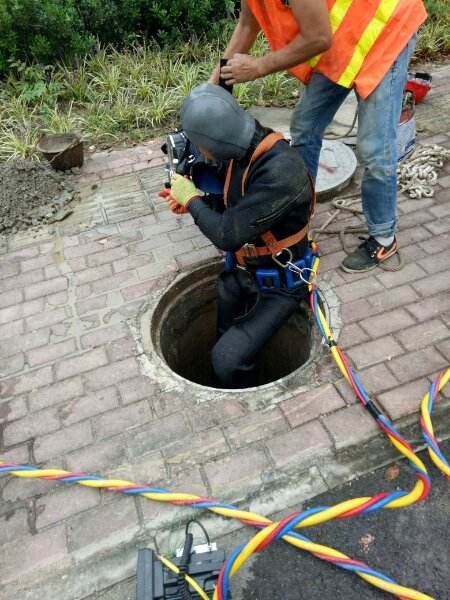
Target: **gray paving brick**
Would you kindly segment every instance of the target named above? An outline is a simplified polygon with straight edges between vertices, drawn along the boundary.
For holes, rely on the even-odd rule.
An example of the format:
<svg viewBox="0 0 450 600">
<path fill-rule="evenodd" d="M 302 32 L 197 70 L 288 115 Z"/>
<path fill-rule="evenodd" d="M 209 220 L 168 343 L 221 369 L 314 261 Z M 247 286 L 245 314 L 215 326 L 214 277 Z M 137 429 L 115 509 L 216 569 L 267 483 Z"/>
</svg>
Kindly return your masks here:
<svg viewBox="0 0 450 600">
<path fill-rule="evenodd" d="M 108 304 L 108 294 L 98 296 L 80 301 L 76 303 L 76 310 L 79 316 L 81 315 L 106 308 Z"/>
<path fill-rule="evenodd" d="M 445 292 L 425 299 L 419 302 L 414 303 L 407 306 L 408 309 L 418 321 L 424 321 L 441 316 L 446 311 L 450 310 L 450 291 Z"/>
<path fill-rule="evenodd" d="M 57 564 L 61 567 L 62 561 L 68 560 L 68 550 L 66 540 L 65 528 L 61 525 L 50 529 L 46 531 L 33 536 L 30 534 L 26 536 L 15 540 L 7 544 L 0 546 L 0 562 L 2 565 L 2 583 L 5 584 L 11 581 L 24 577 L 29 576 L 32 572 L 36 573 L 44 569 Z M 18 565 L 20 565 L 20 576 L 17 571 Z"/>
<path fill-rule="evenodd" d="M 358 369 L 360 369 L 391 359 L 396 356 L 403 353 L 402 349 L 392 336 L 386 336 L 352 348 L 348 352 L 348 354 Z"/>
<path fill-rule="evenodd" d="M 113 236 L 103 238 L 103 243 L 95 241 L 77 245 L 65 249 L 65 258 L 68 259 L 76 258 L 103 251 L 107 249 L 113 248 L 121 245 L 121 241 L 119 237 Z"/>
<path fill-rule="evenodd" d="M 17 508 L 11 510 L 4 515 L 0 516 L 0 529 L 2 533 L 0 544 L 1 545 L 11 542 L 29 534 L 27 510 L 21 508 Z"/>
<path fill-rule="evenodd" d="M 28 363 L 31 367 L 47 363 L 52 363 L 57 360 L 68 355 L 75 353 L 77 349 L 75 338 L 71 338 L 62 342 L 45 346 L 32 350 L 27 353 L 27 359 Z"/>
<path fill-rule="evenodd" d="M 257 413 L 253 414 L 251 419 L 245 417 L 236 421 L 225 427 L 225 434 L 231 445 L 235 450 L 259 440 L 270 438 L 279 433 L 285 432 L 289 429 L 288 424 L 284 416 L 279 407 L 275 407 L 265 412 Z"/>
<path fill-rule="evenodd" d="M 437 220 L 435 219 L 431 222 L 426 224 L 427 229 L 429 229 L 431 233 L 435 235 L 439 235 L 444 234 L 450 232 L 450 216 L 448 216 Z"/>
<path fill-rule="evenodd" d="M 83 285 L 89 283 L 94 282 L 108 278 L 113 275 L 113 270 L 111 264 L 104 264 L 104 265 L 92 267 L 81 271 L 77 272 L 75 277 L 78 285 Z"/>
<path fill-rule="evenodd" d="M 56 364 L 55 368 L 57 380 L 60 380 L 93 370 L 108 364 L 108 359 L 103 348 L 97 348 L 93 350 L 86 352 L 78 356 L 64 360 Z"/>
<path fill-rule="evenodd" d="M 93 331 L 81 337 L 81 344 L 83 348 L 92 348 L 105 345 L 110 342 L 126 337 L 129 332 L 129 329 L 124 322 Z"/>
<path fill-rule="evenodd" d="M 187 414 L 193 408 L 194 404 L 189 396 L 180 394 L 176 392 L 167 391 L 154 394 L 151 400 L 152 409 L 158 418 L 163 417 L 178 411 L 183 411 Z"/>
<path fill-rule="evenodd" d="M 50 295 L 45 298 L 47 305 L 52 306 L 59 306 L 67 303 L 68 301 L 68 295 L 67 291 L 61 291 L 63 292 L 58 292 Z"/>
<path fill-rule="evenodd" d="M 93 442 L 92 429 L 90 423 L 85 421 L 59 430 L 48 435 L 41 436 L 36 439 L 34 446 L 34 454 L 37 462 L 47 461 L 52 458 L 63 456 L 71 451 L 87 446 Z"/>
<path fill-rule="evenodd" d="M 384 312 L 383 314 L 370 317 L 361 321 L 360 324 L 363 329 L 374 338 L 386 335 L 390 333 L 410 327 L 415 324 L 414 319 L 403 309 L 399 308 L 389 312 Z"/>
<path fill-rule="evenodd" d="M 336 446 L 337 450 L 360 443 L 360 442 L 365 441 L 379 432 L 379 428 L 371 416 L 360 407 L 355 405 L 340 410 L 322 418 L 322 422 L 330 433 Z"/>
<path fill-rule="evenodd" d="M 222 432 L 219 428 L 214 428 L 199 433 L 192 437 L 188 443 L 184 440 L 174 443 L 164 448 L 164 455 L 168 464 L 192 465 L 201 464 L 211 459 L 229 452 L 229 447 Z"/>
<path fill-rule="evenodd" d="M 21 319 L 16 321 L 8 322 L 0 326 L 0 339 L 18 336 L 24 333 L 24 321 L 25 320 Z"/>
<path fill-rule="evenodd" d="M 449 274 L 448 270 L 440 273 L 433 274 L 418 281 L 413 283 L 414 288 L 424 297 L 428 297 L 434 294 L 447 291 L 449 288 Z"/>
<path fill-rule="evenodd" d="M 128 256 L 128 250 L 126 246 L 122 245 L 102 252 L 91 254 L 87 257 L 87 263 L 89 267 L 94 267 L 106 264 L 107 263 L 112 263 L 117 260 L 122 259 Z"/>
<path fill-rule="evenodd" d="M 0 324 L 4 324 L 13 321 L 19 320 L 23 318 L 37 313 L 43 311 L 45 303 L 43 297 L 38 299 L 34 300 L 17 304 L 0 310 Z"/>
<path fill-rule="evenodd" d="M 186 419 L 182 413 L 176 413 L 160 419 L 156 419 L 145 427 L 145 429 L 135 432 L 129 436 L 128 444 L 133 457 L 138 457 L 153 451 L 159 450 L 178 440 L 186 439 L 192 433 Z"/>
<path fill-rule="evenodd" d="M 400 357 L 394 359 L 389 363 L 389 367 L 401 383 L 406 383 L 425 375 L 429 375 L 447 366 L 445 359 L 433 348 L 426 348 L 415 352 L 410 352 Z"/>
<path fill-rule="evenodd" d="M 47 344 L 50 338 L 50 333 L 49 329 L 41 329 L 34 332 L 10 338 L 4 339 L 0 341 L 0 357 L 11 356 L 21 351 L 25 352 L 34 348 Z"/>
<path fill-rule="evenodd" d="M 177 257 L 177 261 L 181 269 L 185 269 L 202 264 L 203 263 L 211 261 L 213 259 L 217 259 L 222 256 L 219 250 L 218 250 L 212 246 L 208 246 L 208 247 L 178 255 Z"/>
<path fill-rule="evenodd" d="M 25 357 L 23 353 L 20 353 L 15 355 L 4 358 L 0 358 L 0 377 L 4 377 L 12 375 L 17 373 L 23 370 L 25 363 Z"/>
<path fill-rule="evenodd" d="M 19 395 L 24 393 L 47 385 L 53 382 L 53 376 L 51 367 L 48 366 L 43 368 L 35 370 L 17 377 L 5 380 L 0 383 L 0 398 L 6 398 L 4 397 Z"/>
<path fill-rule="evenodd" d="M 91 287 L 93 293 L 98 294 L 103 292 L 122 288 L 127 284 L 128 286 L 133 283 L 137 283 L 137 274 L 133 271 L 129 271 L 118 274 L 96 281 L 92 282 Z"/>
<path fill-rule="evenodd" d="M 150 401 L 157 389 L 156 384 L 148 377 L 141 375 L 135 377 L 121 382 L 118 385 L 123 405 L 129 404 L 145 399 Z"/>
<path fill-rule="evenodd" d="M 90 510 L 79 515 L 74 516 L 69 519 L 68 525 L 71 541 L 71 550 L 76 551 L 84 550 L 78 553 L 79 558 L 97 552 L 131 538 L 138 530 L 138 522 L 135 503 L 126 498 L 121 498 L 108 504 Z"/>
<path fill-rule="evenodd" d="M 275 462 L 276 466 L 280 468 L 289 467 L 294 467 L 299 470 L 317 461 L 318 458 L 329 453 L 331 449 L 331 441 L 326 431 L 322 425 L 317 419 L 286 433 L 278 436 L 267 442 L 266 445 Z"/>
<path fill-rule="evenodd" d="M 0 307 L 5 307 L 17 304 L 23 301 L 23 291 L 20 289 L 13 289 L 9 291 L 0 292 Z"/>
<path fill-rule="evenodd" d="M 11 400 L 0 404 L 0 423 L 12 422 L 25 416 L 28 412 L 27 405 L 27 397 L 28 396 L 24 395 Z"/>
<path fill-rule="evenodd" d="M 450 364 L 450 340 L 447 340 L 443 342 L 436 345 L 437 348 L 440 352 L 447 360 Z"/>
<path fill-rule="evenodd" d="M 339 337 L 338 341 L 341 348 L 345 349 L 361 343 L 366 341 L 369 339 L 369 335 L 361 329 L 361 327 L 356 323 L 345 325 Z"/>
<path fill-rule="evenodd" d="M 396 337 L 406 349 L 411 351 L 434 345 L 440 341 L 450 337 L 450 332 L 447 326 L 440 320 L 434 319 L 403 330 L 397 333 Z"/>
<path fill-rule="evenodd" d="M 426 378 L 422 378 L 409 383 L 405 383 L 401 386 L 379 395 L 378 400 L 390 418 L 395 420 L 412 414 L 419 411 L 420 403 L 425 394 L 428 390 L 429 382 Z"/>
<path fill-rule="evenodd" d="M 82 471 L 103 475 L 106 470 L 111 470 L 115 467 L 129 462 L 126 450 L 126 445 L 124 437 L 119 435 L 113 438 L 101 441 L 81 449 L 72 452 L 66 456 L 66 461 L 69 469 L 77 472 Z"/>
<path fill-rule="evenodd" d="M 117 260 L 112 263 L 113 269 L 115 273 L 120 273 L 124 271 L 132 270 L 146 265 L 155 261 L 153 255 L 132 255 L 121 259 Z"/>
<path fill-rule="evenodd" d="M 426 275 L 425 271 L 416 264 L 412 263 L 406 265 L 401 271 L 395 272 L 384 271 L 377 274 L 378 280 L 382 282 L 386 288 L 391 289 L 406 283 L 413 282 L 421 279 Z M 395 294 L 395 291 L 391 292 Z"/>
<path fill-rule="evenodd" d="M 373 308 L 378 312 L 383 311 L 387 311 L 410 303 L 420 298 L 418 295 L 410 285 L 401 285 L 403 286 L 396 287 L 394 292 L 390 290 L 385 290 L 378 294 L 369 297 L 368 301 Z"/>
<path fill-rule="evenodd" d="M 367 393 L 372 397 L 380 392 L 396 387 L 398 385 L 398 381 L 394 376 L 387 368 L 385 364 L 381 363 L 363 370 L 358 370 L 357 374 Z M 359 402 L 355 393 L 348 382 L 342 378 L 340 381 L 335 384 L 340 393 L 348 404 L 354 404 Z"/>
<path fill-rule="evenodd" d="M 429 254 L 436 254 L 448 249 L 450 245 L 450 235 L 446 234 L 443 234 L 439 236 L 434 236 L 430 239 L 421 243 L 420 244 L 421 248 Z"/>
<path fill-rule="evenodd" d="M 28 331 L 35 331 L 41 328 L 46 328 L 63 321 L 72 315 L 70 306 L 63 306 L 28 317 L 25 319 L 26 329 Z"/>
<path fill-rule="evenodd" d="M 283 401 L 280 406 L 290 425 L 294 428 L 316 419 L 320 416 L 337 410 L 345 406 L 345 402 L 341 396 L 332 385 L 328 384 L 301 394 L 293 398 Z"/>
<path fill-rule="evenodd" d="M 249 413 L 239 401 L 234 399 L 227 399 L 226 403 L 221 400 L 217 401 L 210 401 L 190 410 L 189 415 L 195 432 L 218 426 L 242 417 Z"/>
<path fill-rule="evenodd" d="M 60 424 L 56 410 L 51 408 L 32 414 L 28 415 L 7 425 L 4 430 L 3 439 L 6 447 L 11 446 L 50 432 L 60 429 Z"/>
<path fill-rule="evenodd" d="M 25 295 L 25 299 L 30 300 L 42 296 L 46 296 L 66 289 L 68 284 L 66 277 L 55 277 L 55 278 L 33 284 L 26 287 L 24 291 Z"/>
<path fill-rule="evenodd" d="M 88 390 L 96 390 L 104 388 L 106 386 L 116 384 L 126 380 L 139 374 L 139 366 L 137 360 L 133 357 L 118 361 L 104 367 L 97 368 L 90 373 L 86 374 L 84 378 Z M 102 352 L 105 352 L 102 347 Z"/>
<path fill-rule="evenodd" d="M 149 295 L 161 289 L 167 285 L 167 280 L 164 278 L 154 278 L 147 281 L 121 289 L 121 294 L 123 298 L 126 302 L 145 296 Z"/>
<path fill-rule="evenodd" d="M 205 465 L 205 472 L 211 488 L 213 495 L 223 496 L 230 495 L 231 491 L 234 495 L 245 494 L 250 490 L 261 484 L 261 475 L 269 466 L 268 460 L 263 451 L 252 448 L 248 448 L 228 456 Z"/>
<path fill-rule="evenodd" d="M 140 424 L 148 423 L 152 418 L 151 412 L 147 401 L 141 401 L 124 407 L 110 411 L 98 416 L 93 419 L 93 425 L 98 439 L 103 439 L 125 431 Z"/>
<path fill-rule="evenodd" d="M 72 398 L 70 401 L 59 407 L 59 414 L 61 421 L 64 426 L 68 426 L 108 411 L 115 409 L 119 406 L 119 395 L 117 389 L 112 386 L 81 397 Z"/>
<path fill-rule="evenodd" d="M 42 269 L 39 269 L 15 276 L 0 280 L 0 293 L 8 292 L 17 288 L 20 289 L 25 288 L 34 284 L 37 284 L 37 282 L 42 282 L 44 278 L 44 274 Z M 31 299 L 28 295 L 27 299 Z"/>
<path fill-rule="evenodd" d="M 80 514 L 87 510 L 96 506 L 100 503 L 101 496 L 98 490 L 90 489 L 83 487 L 71 486 L 56 488 L 53 492 L 38 499 L 36 503 L 36 526 L 39 531 L 48 526 L 60 522 L 73 515 Z"/>
<path fill-rule="evenodd" d="M 78 376 L 71 379 L 66 379 L 62 381 L 35 391 L 30 396 L 29 401 L 30 411 L 35 412 L 48 407 L 56 405 L 62 402 L 65 402 L 73 398 L 81 396 L 83 392 L 83 387 L 80 376 Z"/>
<path fill-rule="evenodd" d="M 383 287 L 380 282 L 372 278 L 368 278 L 363 280 L 352 283 L 348 283 L 343 286 L 338 286 L 335 291 L 342 301 L 344 303 L 351 302 L 374 294 L 383 291 Z"/>
</svg>

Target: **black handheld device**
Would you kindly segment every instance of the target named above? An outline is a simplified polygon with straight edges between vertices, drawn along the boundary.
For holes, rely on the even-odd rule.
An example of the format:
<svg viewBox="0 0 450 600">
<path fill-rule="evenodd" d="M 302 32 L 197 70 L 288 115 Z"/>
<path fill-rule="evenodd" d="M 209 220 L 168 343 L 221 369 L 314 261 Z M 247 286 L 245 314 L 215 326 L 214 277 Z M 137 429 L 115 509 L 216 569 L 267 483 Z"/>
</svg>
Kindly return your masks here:
<svg viewBox="0 0 450 600">
<path fill-rule="evenodd" d="M 219 80 L 219 84 L 222 88 L 226 90 L 232 94 L 233 92 L 233 85 L 228 85 L 222 77 L 220 75 Z M 220 68 L 227 65 L 229 60 L 225 58 L 221 58 L 220 61 Z"/>
</svg>

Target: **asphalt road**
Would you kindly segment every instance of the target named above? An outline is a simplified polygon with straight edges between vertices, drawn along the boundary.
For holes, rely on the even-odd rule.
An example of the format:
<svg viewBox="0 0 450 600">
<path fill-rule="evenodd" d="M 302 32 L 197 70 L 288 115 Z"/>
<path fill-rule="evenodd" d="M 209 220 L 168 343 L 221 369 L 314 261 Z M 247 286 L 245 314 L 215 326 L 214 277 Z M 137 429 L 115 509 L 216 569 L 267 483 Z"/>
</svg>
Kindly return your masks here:
<svg viewBox="0 0 450 600">
<path fill-rule="evenodd" d="M 432 478 L 432 487 L 430 496 L 424 503 L 403 509 L 377 511 L 369 515 L 348 520 L 334 521 L 302 532 L 316 542 L 331 546 L 347 554 L 354 559 L 363 561 L 401 584 L 423 592 L 438 600 L 450 600 L 450 482 L 432 466 L 426 455 L 422 453 Z M 353 574 L 340 570 L 286 544 L 279 542 L 272 545 L 254 559 L 244 589 L 239 590 L 237 600 L 378 600 L 394 597 L 375 589 Z M 398 476 L 389 482 L 385 480 L 386 469 L 382 469 L 349 484 L 315 498 L 311 506 L 331 505 L 353 497 L 366 496 L 395 489 L 406 490 L 411 488 L 415 478 L 406 464 L 402 460 Z M 450 456 L 450 441 L 442 444 L 442 450 L 446 456 Z"/>
</svg>

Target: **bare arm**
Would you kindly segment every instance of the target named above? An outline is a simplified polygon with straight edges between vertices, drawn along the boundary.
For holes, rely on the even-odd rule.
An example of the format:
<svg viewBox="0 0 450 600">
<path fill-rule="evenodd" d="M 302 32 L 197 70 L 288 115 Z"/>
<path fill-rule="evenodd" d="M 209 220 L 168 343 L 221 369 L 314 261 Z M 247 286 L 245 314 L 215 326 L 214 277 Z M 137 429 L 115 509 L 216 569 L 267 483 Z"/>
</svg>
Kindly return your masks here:
<svg viewBox="0 0 450 600">
<path fill-rule="evenodd" d="M 290 0 L 290 7 L 300 27 L 300 33 L 288 44 L 283 48 L 277 51 L 269 53 L 261 57 L 253 57 L 243 53 L 235 53 L 226 66 L 221 69 L 221 76 L 230 84 L 251 81 L 269 74 L 286 70 L 294 66 L 306 62 L 311 58 L 330 48 L 332 40 L 330 21 L 326 0 Z"/>
<path fill-rule="evenodd" d="M 231 38 L 224 53 L 224 58 L 231 58 L 236 54 L 247 54 L 252 47 L 260 30 L 259 25 L 248 7 L 246 0 L 242 0 L 240 16 Z M 219 80 L 219 67 L 217 67 L 211 76 L 209 83 L 218 84 Z"/>
</svg>

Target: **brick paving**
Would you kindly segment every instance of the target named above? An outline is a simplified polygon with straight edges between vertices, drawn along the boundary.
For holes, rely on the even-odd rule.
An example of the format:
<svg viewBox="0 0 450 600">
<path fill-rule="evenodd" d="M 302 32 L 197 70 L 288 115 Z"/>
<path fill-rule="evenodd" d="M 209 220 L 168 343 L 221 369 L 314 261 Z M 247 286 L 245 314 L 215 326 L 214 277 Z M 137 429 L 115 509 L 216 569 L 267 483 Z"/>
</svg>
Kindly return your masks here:
<svg viewBox="0 0 450 600">
<path fill-rule="evenodd" d="M 5 460 L 93 472 L 226 499 L 274 510 L 271 499 L 275 491 L 287 503 L 277 510 L 300 502 L 356 474 L 388 461 L 394 457 L 368 415 L 355 403 L 353 395 L 325 353 L 313 368 L 309 387 L 281 386 L 256 394 L 199 393 L 158 378 L 158 369 L 146 370 L 142 347 L 135 333 L 136 320 L 178 275 L 221 256 L 196 229 L 189 215 L 173 216 L 156 194 L 164 178 L 159 143 L 153 142 L 131 149 L 100 153 L 90 157 L 77 181 L 81 199 L 70 217 L 58 225 L 12 237 L 0 243 L 0 457 Z M 399 196 L 400 242 L 407 265 L 395 274 L 378 270 L 354 278 L 336 268 L 344 255 L 337 236 L 322 236 L 322 272 L 340 306 L 341 342 L 368 389 L 390 417 L 418 443 L 416 424 L 419 403 L 430 379 L 449 362 L 449 297 L 450 163 L 446 163 L 433 199 L 415 200 Z M 0 478 L 0 529 L 1 599 L 20 596 L 31 600 L 47 592 L 49 596 L 78 600 L 131 576 L 135 546 L 143 542 L 164 549 L 174 544 L 171 534 L 190 512 L 137 499 L 120 498 L 90 490 L 62 488 L 53 483 Z M 434 73 L 435 92 L 418 108 L 419 142 L 436 142 L 450 149 L 450 66 L 442 66 Z M 443 437 L 449 436 L 449 392 L 437 407 L 436 427 Z M 319 226 L 329 216 L 329 204 L 319 204 L 315 224 Z M 236 524 L 213 521 L 218 535 L 232 529 Z M 87 581 L 76 578 L 81 569 Z"/>
</svg>

